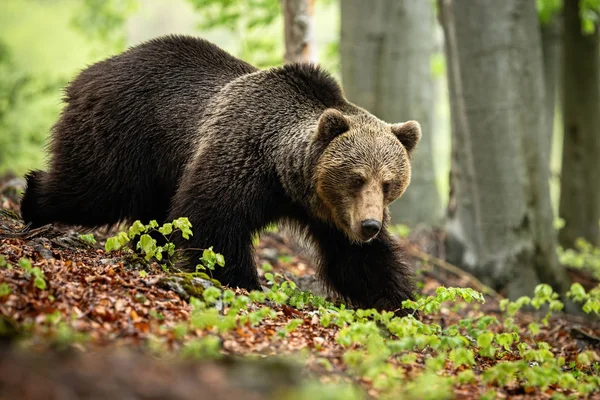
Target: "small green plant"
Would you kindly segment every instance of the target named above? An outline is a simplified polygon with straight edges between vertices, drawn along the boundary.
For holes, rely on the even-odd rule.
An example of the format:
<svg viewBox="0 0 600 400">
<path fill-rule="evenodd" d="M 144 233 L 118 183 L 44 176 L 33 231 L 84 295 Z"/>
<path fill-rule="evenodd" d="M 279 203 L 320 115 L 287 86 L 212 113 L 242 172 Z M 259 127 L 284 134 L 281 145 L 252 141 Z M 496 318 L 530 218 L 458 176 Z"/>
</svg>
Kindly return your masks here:
<svg viewBox="0 0 600 400">
<path fill-rule="evenodd" d="M 197 359 L 216 358 L 220 358 L 221 341 L 218 336 L 210 335 L 205 337 L 204 337 L 187 342 L 181 350 L 181 355 L 186 358 Z"/>
<path fill-rule="evenodd" d="M 544 305 L 548 305 L 548 310 L 546 315 L 542 320 L 543 324 L 547 325 L 552 313 L 563 309 L 564 305 L 559 299 L 559 295 L 547 284 L 538 284 L 534 291 L 534 297 L 523 296 L 513 302 L 508 299 L 504 299 L 500 301 L 500 308 L 502 311 L 506 311 L 509 316 L 513 316 L 524 306 L 529 305 L 533 306 L 537 311 Z"/>
<path fill-rule="evenodd" d="M 188 219 L 183 217 L 164 224 L 160 228 L 158 224 L 154 219 L 146 225 L 139 221 L 135 221 L 129 228 L 127 232 L 120 232 L 115 236 L 108 238 L 105 245 L 105 250 L 108 252 L 119 250 L 132 241 L 137 240 L 136 249 L 141 251 L 147 261 L 153 258 L 159 261 L 165 261 L 161 266 L 166 273 L 176 259 L 176 251 L 175 246 L 171 241 L 172 235 L 179 231 L 184 239 L 188 239 L 193 235 L 192 226 Z M 204 250 L 200 262 L 196 267 L 196 272 L 207 270 L 214 270 L 215 266 L 224 266 L 225 262 L 224 257 L 220 254 L 214 252 L 212 247 Z M 165 245 L 159 246 L 156 239 L 151 236 L 152 233 L 162 235 L 165 241 Z M 145 277 L 146 273 L 140 272 L 140 276 Z"/>
<path fill-rule="evenodd" d="M 573 283 L 567 293 L 567 297 L 579 303 L 583 303 L 582 307 L 583 311 L 589 314 L 594 312 L 596 315 L 600 315 L 600 285 L 598 285 L 587 293 L 581 284 L 577 283 Z"/>
<path fill-rule="evenodd" d="M 225 261 L 224 257 L 220 254 L 213 251 L 213 247 L 212 246 L 207 249 L 204 249 L 202 256 L 200 259 L 200 264 L 196 265 L 196 272 L 208 270 L 212 271 L 215 269 L 215 265 L 222 267 L 225 265 Z"/>
<path fill-rule="evenodd" d="M 0 284 L 0 297 L 4 297 L 10 295 L 11 291 L 11 289 L 9 285 L 6 283 L 4 282 Z"/>
<path fill-rule="evenodd" d="M 118 250 L 132 240 L 137 239 L 136 249 L 140 250 L 147 261 L 154 257 L 156 260 L 161 261 L 166 254 L 169 260 L 175 253 L 175 246 L 171 241 L 172 234 L 179 231 L 186 240 L 193 234 L 191 230 L 191 224 L 187 218 L 179 218 L 170 223 L 166 223 L 159 227 L 156 221 L 152 219 L 149 224 L 145 225 L 138 220 L 131 225 L 127 233 L 122 231 L 117 235 L 106 240 L 105 250 L 108 252 Z M 166 243 L 164 246 L 158 246 L 156 240 L 149 233 L 157 232 L 158 234 L 162 235 Z"/>
<path fill-rule="evenodd" d="M 425 314 L 431 314 L 439 311 L 443 303 L 450 301 L 454 302 L 460 297 L 468 303 L 476 301 L 484 304 L 485 300 L 482 294 L 470 288 L 453 288 L 437 287 L 435 296 L 422 297 L 415 301 L 409 300 L 405 300 L 402 305 L 405 308 L 411 309 L 422 312 Z"/>
<path fill-rule="evenodd" d="M 560 246 L 557 251 L 560 263 L 573 268 L 589 271 L 595 279 L 600 279 L 600 248 L 594 246 L 583 238 L 580 238 L 575 241 L 575 249 L 564 249 Z"/>
<path fill-rule="evenodd" d="M 93 234 L 80 234 L 78 237 L 81 241 L 91 246 L 95 245 L 97 242 Z"/>
<path fill-rule="evenodd" d="M 45 290 L 47 286 L 44 274 L 42 270 L 38 267 L 33 267 L 31 261 L 27 258 L 21 258 L 18 263 L 21 268 L 30 276 L 33 278 L 34 286 L 40 290 Z"/>
</svg>

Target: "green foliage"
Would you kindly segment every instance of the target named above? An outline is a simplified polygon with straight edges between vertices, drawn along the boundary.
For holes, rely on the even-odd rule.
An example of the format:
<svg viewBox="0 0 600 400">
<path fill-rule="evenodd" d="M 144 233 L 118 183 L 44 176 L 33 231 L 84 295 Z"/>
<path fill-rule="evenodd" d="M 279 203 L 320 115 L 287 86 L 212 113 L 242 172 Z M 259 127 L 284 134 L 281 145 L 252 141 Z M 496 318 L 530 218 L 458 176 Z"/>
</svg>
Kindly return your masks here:
<svg viewBox="0 0 600 400">
<path fill-rule="evenodd" d="M 596 28 L 598 24 L 598 18 L 600 11 L 600 0 L 580 0 L 579 4 L 580 12 L 580 16 L 582 24 L 582 32 L 585 34 L 590 34 L 594 33 Z"/>
<path fill-rule="evenodd" d="M 563 309 L 564 305 L 559 299 L 559 295 L 553 291 L 549 285 L 545 284 L 538 284 L 535 289 L 533 299 L 527 296 L 523 296 L 513 302 L 507 299 L 503 299 L 500 303 L 501 310 L 506 311 L 508 315 L 512 316 L 524 306 L 529 305 L 533 306 L 538 311 L 543 305 L 547 305 L 548 311 L 542 321 L 546 326 L 550 317 L 554 311 L 559 311 Z"/>
<path fill-rule="evenodd" d="M 33 267 L 31 261 L 27 258 L 21 258 L 18 263 L 21 268 L 33 279 L 34 286 L 40 290 L 45 290 L 47 286 L 44 274 L 39 267 Z"/>
<path fill-rule="evenodd" d="M 0 40 L 0 152 L 0 172 L 8 168 L 19 171 L 25 169 L 24 163 L 31 163 L 29 158 L 40 159 L 40 152 L 34 149 L 43 145 L 45 133 L 37 117 L 27 123 L 15 120 L 28 103 L 35 102 L 38 98 L 43 97 L 56 90 L 62 85 L 62 81 L 45 76 L 41 77 L 36 77 L 29 72 L 22 69 L 15 61 L 11 50 L 6 42 Z"/>
<path fill-rule="evenodd" d="M 284 45 L 283 22 L 281 4 L 280 0 L 248 0 L 242 1 L 200 0 L 188 0 L 200 16 L 199 28 L 204 31 L 210 30 L 225 29 L 234 34 L 237 40 L 237 49 L 232 52 L 244 60 L 261 68 L 265 68 L 283 64 L 284 52 Z M 334 39 L 318 46 L 319 63 L 335 74 L 339 69 L 339 39 L 337 35 Z M 339 7 L 335 7 L 335 1 L 325 0 L 315 2 L 314 15 L 318 26 L 320 16 L 329 25 L 336 25 L 339 17 Z"/>
<path fill-rule="evenodd" d="M 88 336 L 86 334 L 72 328 L 68 321 L 65 321 L 61 313 L 58 310 L 46 316 L 45 325 L 45 334 L 50 337 L 54 346 L 60 349 L 65 349 L 75 344 L 84 342 L 88 340 Z"/>
<path fill-rule="evenodd" d="M 2 255 L 0 255 L 0 268 L 12 269 L 12 266 L 7 262 L 6 258 Z"/>
<path fill-rule="evenodd" d="M 187 342 L 181 350 L 181 355 L 186 358 L 196 359 L 217 358 L 221 357 L 220 350 L 221 345 L 219 336 L 210 335 L 205 337 Z"/>
<path fill-rule="evenodd" d="M 8 170 L 20 175 L 30 169 L 42 167 L 44 159 L 44 146 L 47 136 L 61 109 L 62 89 L 83 67 L 124 47 L 108 45 L 100 35 L 83 35 L 77 27 L 94 29 L 94 24 L 102 19 L 103 15 L 93 15 L 91 2 L 20 0 L 18 1 L 0 1 L 0 80 L 0 174 Z M 117 7 L 132 0 L 95 1 L 102 8 L 110 8 L 99 3 L 112 3 Z M 72 22 L 82 18 L 87 19 L 80 24 Z M 112 36 L 117 34 L 116 26 L 112 26 Z M 121 26 L 119 34 L 125 33 Z"/>
<path fill-rule="evenodd" d="M 545 388 L 555 385 L 582 393 L 588 393 L 593 390 L 594 377 L 579 370 L 563 370 L 564 359 L 555 355 L 548 344 L 541 342 L 531 345 L 521 341 L 518 332 L 494 332 L 489 328 L 501 325 L 497 318 L 483 315 L 476 318 L 466 318 L 457 325 L 450 325 L 443 330 L 436 323 L 425 324 L 409 316 L 400 318 L 389 312 L 380 312 L 370 309 L 349 310 L 342 305 L 338 307 L 314 296 L 306 295 L 301 305 L 316 310 L 314 315 L 322 326 L 338 326 L 335 341 L 346 349 L 343 358 L 350 375 L 371 381 L 374 388 L 386 397 L 447 398 L 452 396 L 452 385 L 480 381 L 501 386 L 520 383 L 527 387 Z M 284 280 L 281 275 L 269 272 L 264 275 L 270 288 L 266 292 L 254 291 L 248 296 L 237 296 L 229 289 L 222 291 L 215 288 L 203 294 L 203 301 L 194 299 L 191 303 L 193 308 L 191 324 L 212 334 L 219 334 L 247 325 L 270 324 L 277 314 L 265 304 L 281 294 L 280 303 L 291 305 L 292 300 L 299 295 L 294 284 Z M 405 305 L 426 313 L 439 312 L 442 303 L 462 299 L 468 301 L 483 301 L 483 296 L 476 291 L 454 288 L 440 288 L 435 296 L 423 298 Z M 502 304 L 514 315 L 525 303 L 534 307 L 550 306 L 551 311 L 560 309 L 554 292 L 546 285 L 538 285 L 532 297 Z M 409 364 L 416 362 L 419 353 L 427 351 L 423 371 L 412 381 L 403 380 L 403 371 L 393 359 Z M 274 338 L 283 339 L 304 323 L 303 319 L 293 318 L 277 331 Z M 497 359 L 494 365 L 476 375 L 471 368 L 477 364 L 477 357 Z M 576 363 L 582 367 L 590 366 L 597 355 L 591 353 L 580 353 Z M 457 373 L 456 377 L 438 375 L 445 367 L 448 360 L 457 369 L 468 368 Z M 572 295 L 582 300 L 586 295 L 579 289 L 575 287 Z M 510 354 L 515 361 L 503 361 L 503 354 Z M 223 303 L 223 313 L 211 306 Z"/>
<path fill-rule="evenodd" d="M 593 313 L 600 316 L 600 285 L 598 285 L 587 293 L 586 292 L 582 285 L 578 283 L 572 284 L 570 289 L 567 293 L 567 297 L 572 299 L 576 302 L 583 303 L 582 310 L 588 314 Z"/>
<path fill-rule="evenodd" d="M 579 14 L 581 21 L 582 33 L 587 35 L 594 33 L 599 21 L 600 7 L 600 0 L 579 0 Z M 543 24 L 547 24 L 551 22 L 554 17 L 563 8 L 563 0 L 536 0 L 536 4 L 540 21 Z"/>
<path fill-rule="evenodd" d="M 11 294 L 11 289 L 9 285 L 6 283 L 4 282 L 0 284 L 0 297 L 5 297 Z"/>
<path fill-rule="evenodd" d="M 443 303 L 450 301 L 455 302 L 457 298 L 461 298 L 467 302 L 477 301 L 481 303 L 485 302 L 483 295 L 475 290 L 468 288 L 452 288 L 438 287 L 436 290 L 436 296 L 423 297 L 415 301 L 407 300 L 403 302 L 403 307 L 422 312 L 425 314 L 437 313 L 440 309 Z"/>
<path fill-rule="evenodd" d="M 218 28 L 225 28 L 237 34 L 240 39 L 238 56 L 260 67 L 267 67 L 279 65 L 283 60 L 283 47 L 282 28 L 279 35 L 264 35 L 264 29 L 277 23 L 281 27 L 281 13 L 279 0 L 257 0 L 235 1 L 207 0 L 189 0 L 201 17 L 200 29 L 207 30 Z"/>
<path fill-rule="evenodd" d="M 100 43 L 102 43 L 111 51 L 122 51 L 126 45 L 126 39 L 124 27 L 127 19 L 135 10 L 138 4 L 138 0 L 84 0 L 80 2 L 79 7 L 72 21 L 72 25 L 81 32 Z"/>
<path fill-rule="evenodd" d="M 215 269 L 215 265 L 222 267 L 225 265 L 225 261 L 223 255 L 214 252 L 212 246 L 207 249 L 203 250 L 203 254 L 200 259 L 201 263 L 196 266 L 196 271 L 205 270 L 207 269 L 211 271 Z"/>
<path fill-rule="evenodd" d="M 536 4 L 539 18 L 542 24 L 546 24 L 550 23 L 552 19 L 562 8 L 563 0 L 536 0 Z"/>
<path fill-rule="evenodd" d="M 96 240 L 93 234 L 81 234 L 77 236 L 79 237 L 78 238 L 85 243 L 91 246 L 96 244 L 97 241 Z"/>
<path fill-rule="evenodd" d="M 580 238 L 575 241 L 575 249 L 564 249 L 561 247 L 558 248 L 558 255 L 560 263 L 567 266 L 590 272 L 596 279 L 600 279 L 600 248 L 594 246 L 583 238 Z"/>
<path fill-rule="evenodd" d="M 140 250 L 146 260 L 154 258 L 158 261 L 166 261 L 168 265 L 172 265 L 175 254 L 175 246 L 171 241 L 172 235 L 179 232 L 183 238 L 188 239 L 193 235 L 191 224 L 187 218 L 183 217 L 175 220 L 170 223 L 166 223 L 159 227 L 157 222 L 153 220 L 146 225 L 139 221 L 136 221 L 129 227 L 128 232 L 120 232 L 115 236 L 111 237 L 106 240 L 105 249 L 108 252 L 119 250 L 132 241 L 137 240 L 136 249 Z M 214 253 L 212 248 L 205 250 L 201 261 L 209 264 L 208 268 L 213 269 L 215 264 L 223 266 L 224 262 L 222 255 Z M 160 234 L 165 240 L 164 246 L 158 246 L 156 240 L 150 234 L 154 232 Z"/>
</svg>

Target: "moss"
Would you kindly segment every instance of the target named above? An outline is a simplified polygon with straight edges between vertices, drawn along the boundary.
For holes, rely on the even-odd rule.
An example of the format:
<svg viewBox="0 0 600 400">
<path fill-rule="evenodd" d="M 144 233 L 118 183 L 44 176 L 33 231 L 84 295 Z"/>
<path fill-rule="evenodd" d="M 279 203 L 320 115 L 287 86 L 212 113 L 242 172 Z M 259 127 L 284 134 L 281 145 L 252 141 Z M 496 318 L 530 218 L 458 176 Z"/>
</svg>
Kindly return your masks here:
<svg viewBox="0 0 600 400">
<path fill-rule="evenodd" d="M 164 289 L 173 291 L 179 295 L 182 299 L 187 300 L 191 297 L 202 298 L 204 289 L 213 286 L 220 288 L 223 286 L 216 280 L 203 273 L 195 273 L 177 273 L 161 278 L 158 282 L 158 286 Z"/>
<path fill-rule="evenodd" d="M 217 280 L 211 277 L 207 274 L 203 272 L 179 272 L 172 275 L 181 277 L 187 280 L 192 284 L 193 284 L 193 278 L 197 278 L 211 282 L 214 286 L 221 289 L 222 288 L 222 284 Z"/>
</svg>

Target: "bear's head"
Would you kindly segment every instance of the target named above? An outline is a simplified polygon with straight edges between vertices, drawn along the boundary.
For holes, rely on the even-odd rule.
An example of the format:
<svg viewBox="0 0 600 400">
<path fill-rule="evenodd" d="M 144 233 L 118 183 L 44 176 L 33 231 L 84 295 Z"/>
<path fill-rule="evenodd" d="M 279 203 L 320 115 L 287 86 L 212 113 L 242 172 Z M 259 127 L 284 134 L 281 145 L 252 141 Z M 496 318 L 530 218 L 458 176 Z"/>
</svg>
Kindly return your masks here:
<svg viewBox="0 0 600 400">
<path fill-rule="evenodd" d="M 345 114 L 335 109 L 327 109 L 320 116 L 314 138 L 315 142 L 321 144 L 322 152 L 316 166 L 314 179 L 319 206 L 317 212 L 322 218 L 332 222 L 352 240 L 358 242 L 367 242 L 377 236 L 383 224 L 387 206 L 403 194 L 410 182 L 411 176 L 410 156 L 421 138 L 421 129 L 419 123 L 415 121 L 395 124 L 384 123 L 366 112 Z"/>
</svg>

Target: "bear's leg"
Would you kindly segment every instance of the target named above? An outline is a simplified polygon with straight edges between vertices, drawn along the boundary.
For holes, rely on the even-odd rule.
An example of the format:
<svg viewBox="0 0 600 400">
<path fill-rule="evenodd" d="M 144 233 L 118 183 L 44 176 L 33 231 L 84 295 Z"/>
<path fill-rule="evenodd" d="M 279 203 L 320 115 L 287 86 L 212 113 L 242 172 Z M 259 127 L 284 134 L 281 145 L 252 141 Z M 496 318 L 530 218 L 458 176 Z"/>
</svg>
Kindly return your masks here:
<svg viewBox="0 0 600 400">
<path fill-rule="evenodd" d="M 153 192 L 145 191 L 141 185 L 135 186 L 126 186 L 118 181 L 104 181 L 83 169 L 78 175 L 71 171 L 64 172 L 60 170 L 48 172 L 37 170 L 29 173 L 26 177 L 27 184 L 21 203 L 21 214 L 25 222 L 30 223 L 34 228 L 51 223 L 59 223 L 82 226 L 91 228 L 104 225 L 111 225 L 123 221 L 128 221 L 132 222 L 139 219 L 145 224 L 154 219 L 160 224 L 165 222 L 168 210 L 170 198 L 174 192 L 174 188 L 169 187 Z"/>
<path fill-rule="evenodd" d="M 320 251 L 319 274 L 328 286 L 347 300 L 355 307 L 393 311 L 400 315 L 408 315 L 408 310 L 401 309 L 403 300 L 414 299 L 414 290 L 410 268 L 400 245 L 390 234 L 385 227 L 381 231 L 377 237 L 368 243 L 353 243 L 341 232 L 333 228 L 314 223 L 311 227 L 312 235 Z"/>
<path fill-rule="evenodd" d="M 25 176 L 27 185 L 26 186 L 21 203 L 21 215 L 25 222 L 31 223 L 33 227 L 38 227 L 46 224 L 50 222 L 50 218 L 45 214 L 45 210 L 40 204 L 40 200 L 42 196 L 42 179 L 47 173 L 43 171 L 35 170 L 37 171 L 32 171 Z"/>
<path fill-rule="evenodd" d="M 225 267 L 216 265 L 214 270 L 205 272 L 226 286 L 243 288 L 249 290 L 260 290 L 258 275 L 253 256 L 252 235 L 250 231 L 244 229 L 228 218 L 220 220 L 214 219 L 214 212 L 201 215 L 189 213 L 189 219 L 192 225 L 193 234 L 188 241 L 178 236 L 174 240 L 177 249 L 182 249 L 183 259 L 180 265 L 181 268 L 190 271 L 194 271 L 202 256 L 203 250 L 212 246 L 214 251 L 223 255 L 225 259 Z"/>
</svg>

